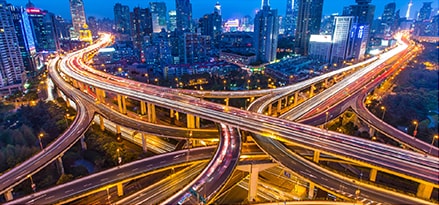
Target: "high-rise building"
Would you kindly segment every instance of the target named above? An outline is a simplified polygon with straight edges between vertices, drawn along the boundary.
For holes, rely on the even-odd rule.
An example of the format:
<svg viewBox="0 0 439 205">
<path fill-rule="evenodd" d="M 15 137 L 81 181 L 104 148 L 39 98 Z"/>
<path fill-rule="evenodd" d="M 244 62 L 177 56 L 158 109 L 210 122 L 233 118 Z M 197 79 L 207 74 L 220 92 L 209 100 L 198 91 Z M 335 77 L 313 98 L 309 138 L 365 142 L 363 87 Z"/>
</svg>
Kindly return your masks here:
<svg viewBox="0 0 439 205">
<path fill-rule="evenodd" d="M 386 4 L 382 15 L 381 22 L 382 20 L 381 25 L 382 25 L 380 31 L 381 29 L 380 33 L 386 35 L 391 35 L 394 30 L 395 29 L 396 29 L 395 21 L 395 17 L 396 3 L 392 2 L 393 3 Z"/>
<path fill-rule="evenodd" d="M 419 13 L 417 20 L 420 21 L 429 20 L 431 15 L 432 8 L 431 6 L 432 2 L 423 2 L 423 5 L 420 10 Z"/>
<path fill-rule="evenodd" d="M 221 16 L 222 15 L 221 10 L 221 6 L 219 2 L 217 1 L 216 5 L 214 7 L 214 13 L 217 13 Z"/>
<path fill-rule="evenodd" d="M 142 61 L 144 60 L 142 56 L 143 50 L 143 45 L 144 39 L 146 36 L 150 36 L 153 32 L 152 23 L 152 16 L 150 10 L 146 8 L 135 7 L 130 15 L 131 23 L 131 28 L 132 38 L 134 43 L 134 47 L 141 53 L 140 57 Z"/>
<path fill-rule="evenodd" d="M 351 16 L 336 16 L 334 19 L 334 25 L 335 25 L 333 33 L 333 37 L 332 42 L 333 40 L 332 50 L 330 59 L 331 63 L 339 63 L 345 60 L 352 58 L 354 54 L 354 50 L 355 30 L 357 26 L 357 17 Z"/>
<path fill-rule="evenodd" d="M 192 32 L 192 5 L 189 0 L 176 0 L 176 11 L 177 19 L 176 17 L 177 22 L 176 35 L 178 39 L 177 47 L 178 51 L 178 61 L 176 62 L 183 62 L 187 63 L 192 61 L 187 61 L 186 48 L 187 41 L 185 38 L 185 33 Z M 188 39 L 192 39 L 194 38 L 190 38 Z"/>
<path fill-rule="evenodd" d="M 202 35 L 206 35 L 211 36 L 211 37 L 214 41 L 218 41 L 220 36 L 222 32 L 222 19 L 221 14 L 217 13 L 221 11 L 217 9 L 217 6 L 214 7 L 214 11 L 213 13 L 204 15 L 203 17 L 199 19 L 199 31 Z"/>
<path fill-rule="evenodd" d="M 177 31 L 180 32 L 190 32 L 192 29 L 192 5 L 190 2 L 190 0 L 176 0 L 177 27 Z"/>
<path fill-rule="evenodd" d="M 81 28 L 86 24 L 86 20 L 84 8 L 83 0 L 70 0 L 70 10 L 72 18 L 73 30 L 70 36 L 71 36 L 72 39 L 79 39 L 79 36 Z"/>
<path fill-rule="evenodd" d="M 22 57 L 25 68 L 31 75 L 35 73 L 35 71 L 41 68 L 43 64 L 40 57 L 36 51 L 36 47 L 35 43 L 34 34 L 28 14 L 25 9 L 21 7 L 16 7 L 9 4 L 9 8 L 11 12 L 14 25 L 17 37 L 20 50 L 21 57 Z"/>
<path fill-rule="evenodd" d="M 284 33 L 289 36 L 295 34 L 295 32 L 297 24 L 297 20 L 298 8 L 299 0 L 287 0 L 287 5 L 286 14 L 284 20 Z"/>
<path fill-rule="evenodd" d="M 192 64 L 202 62 L 207 62 L 209 58 L 212 47 L 212 43 L 211 38 L 210 36 L 202 35 L 198 33 L 184 33 L 184 59 L 183 63 L 186 64 Z"/>
<path fill-rule="evenodd" d="M 271 9 L 269 5 L 269 0 L 263 0 L 262 4 L 262 8 L 256 15 L 254 21 L 254 46 L 256 53 L 256 57 L 257 61 L 264 63 L 274 61 L 276 58 L 277 47 L 278 43 L 279 23 L 278 17 L 276 9 Z"/>
<path fill-rule="evenodd" d="M 162 29 L 166 29 L 167 27 L 167 8 L 165 2 L 149 2 L 152 15 L 153 23 L 153 27 L 154 33 L 158 33 L 161 32 Z"/>
<path fill-rule="evenodd" d="M 175 10 L 170 10 L 168 13 L 169 17 L 169 21 L 168 28 L 169 31 L 174 31 L 177 27 L 177 15 Z"/>
<path fill-rule="evenodd" d="M 20 48 L 18 44 L 18 40 L 15 29 L 11 11 L 8 7 L 5 0 L 0 0 L 0 66 L 0 91 L 5 92 L 5 91 L 11 93 L 11 91 L 16 89 L 20 89 L 21 85 L 25 79 L 24 71 L 25 69 L 22 58 L 20 54 Z"/>
<path fill-rule="evenodd" d="M 373 0 L 356 0 L 357 5 L 351 5 L 347 8 L 344 9 L 343 14 L 345 16 L 354 16 L 358 17 L 358 23 L 363 24 L 367 24 L 371 27 L 374 18 L 375 6 L 375 5 L 368 4 Z"/>
<path fill-rule="evenodd" d="M 35 36 L 36 48 L 38 52 L 45 51 L 55 51 L 59 49 L 59 40 L 57 32 L 55 28 L 55 15 L 45 10 L 43 10 L 33 7 L 28 7 L 26 10 L 30 19 L 31 23 Z"/>
<path fill-rule="evenodd" d="M 409 5 L 408 3 L 408 8 L 406 12 L 406 16 L 405 16 L 407 20 L 410 19 L 410 12 L 412 5 L 413 5 L 412 0 L 410 0 Z"/>
<path fill-rule="evenodd" d="M 121 3 L 116 3 L 114 6 L 114 20 L 115 28 L 116 32 L 124 34 L 129 34 L 130 32 L 130 11 L 129 6 L 120 4 Z"/>
<path fill-rule="evenodd" d="M 322 16 L 323 4 L 323 0 L 299 0 L 298 17 L 296 30 L 295 35 L 295 53 L 306 55 L 308 54 L 308 50 L 310 35 L 315 34 L 319 34 Z"/>
</svg>

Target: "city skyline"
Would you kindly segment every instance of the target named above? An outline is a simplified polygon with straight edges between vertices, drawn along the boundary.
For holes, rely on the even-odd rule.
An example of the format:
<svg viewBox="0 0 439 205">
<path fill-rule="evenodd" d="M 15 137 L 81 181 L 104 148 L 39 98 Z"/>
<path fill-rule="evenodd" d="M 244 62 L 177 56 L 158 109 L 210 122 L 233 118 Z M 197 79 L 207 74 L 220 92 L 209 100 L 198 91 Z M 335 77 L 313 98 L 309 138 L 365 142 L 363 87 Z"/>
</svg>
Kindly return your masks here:
<svg viewBox="0 0 439 205">
<path fill-rule="evenodd" d="M 149 7 L 149 2 L 157 2 L 159 1 L 137 0 L 124 1 L 116 0 L 109 0 L 104 4 L 99 4 L 98 1 L 84 0 L 85 13 L 87 17 L 94 16 L 100 18 L 106 17 L 107 18 L 114 19 L 113 8 L 116 3 L 120 3 L 129 6 L 131 11 L 134 7 L 139 6 L 144 8 Z M 254 17 L 261 4 L 260 0 L 247 0 L 246 5 L 240 5 L 240 9 L 236 9 L 236 1 L 228 0 L 220 0 L 219 2 L 222 7 L 222 11 L 223 19 L 228 19 L 239 18 L 248 15 Z M 53 1 L 35 0 L 30 1 L 37 7 L 48 10 L 67 19 L 71 19 L 68 0 Z M 191 1 L 193 5 L 193 18 L 201 18 L 204 14 L 213 12 L 213 10 L 217 0 L 208 0 L 199 2 Z M 323 15 L 329 15 L 333 13 L 337 13 L 342 14 L 343 8 L 345 6 L 355 4 L 355 0 L 346 0 L 341 4 L 331 4 L 329 0 L 325 0 L 323 7 Z M 381 16 L 384 10 L 384 6 L 389 3 L 396 2 L 393 0 L 386 0 L 382 1 L 374 0 L 370 3 L 376 6 L 375 19 Z M 286 12 L 286 0 L 280 1 L 271 1 L 270 5 L 273 9 L 277 9 L 279 15 L 284 16 Z M 416 13 L 421 9 L 423 0 L 414 0 L 411 9 L 410 15 L 413 19 Z M 409 1 L 405 2 L 400 1 L 396 3 L 396 10 L 401 9 L 401 17 L 403 17 L 407 9 Z M 17 6 L 25 6 L 28 2 L 28 0 L 11 0 L 7 2 Z M 175 10 L 175 0 L 162 0 L 166 3 L 168 11 Z M 439 6 L 437 2 L 433 2 L 432 7 L 435 11 Z"/>
</svg>

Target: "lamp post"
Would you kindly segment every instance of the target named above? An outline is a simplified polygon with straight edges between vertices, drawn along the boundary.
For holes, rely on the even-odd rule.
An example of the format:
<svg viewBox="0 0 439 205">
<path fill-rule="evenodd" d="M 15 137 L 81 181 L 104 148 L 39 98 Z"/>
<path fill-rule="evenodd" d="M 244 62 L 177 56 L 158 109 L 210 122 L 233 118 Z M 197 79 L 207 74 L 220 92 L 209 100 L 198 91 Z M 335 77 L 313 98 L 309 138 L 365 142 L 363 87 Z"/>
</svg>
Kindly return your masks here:
<svg viewBox="0 0 439 205">
<path fill-rule="evenodd" d="M 413 123 L 415 126 L 415 128 L 413 132 L 413 137 L 415 138 L 417 134 L 418 125 L 419 123 L 415 120 L 414 119 Z"/>
<path fill-rule="evenodd" d="M 382 115 L 381 120 L 383 121 L 386 110 L 385 106 L 381 106 L 380 108 L 382 111 Z"/>
<path fill-rule="evenodd" d="M 66 123 L 67 127 L 69 126 L 68 119 L 70 116 L 71 115 L 67 113 L 65 116 Z"/>
<path fill-rule="evenodd" d="M 118 147 L 117 150 L 116 149 L 117 152 L 118 160 L 118 164 L 119 166 L 122 162 L 122 159 L 120 155 L 120 150 Z"/>
<path fill-rule="evenodd" d="M 42 137 L 43 139 L 44 135 L 45 134 L 41 133 L 38 135 L 39 143 L 41 150 L 43 150 Z"/>
<path fill-rule="evenodd" d="M 147 78 L 147 82 L 149 85 L 149 77 L 148 73 L 145 73 L 145 77 Z"/>
<path fill-rule="evenodd" d="M 31 182 L 31 187 L 34 192 L 36 192 L 36 185 L 33 180 L 31 175 L 28 175 L 29 178 Z"/>
<path fill-rule="evenodd" d="M 439 137 L 437 134 L 433 136 L 431 146 L 429 150 L 430 155 L 431 154 L 432 148 L 434 145 L 434 141 L 439 138 Z"/>
</svg>

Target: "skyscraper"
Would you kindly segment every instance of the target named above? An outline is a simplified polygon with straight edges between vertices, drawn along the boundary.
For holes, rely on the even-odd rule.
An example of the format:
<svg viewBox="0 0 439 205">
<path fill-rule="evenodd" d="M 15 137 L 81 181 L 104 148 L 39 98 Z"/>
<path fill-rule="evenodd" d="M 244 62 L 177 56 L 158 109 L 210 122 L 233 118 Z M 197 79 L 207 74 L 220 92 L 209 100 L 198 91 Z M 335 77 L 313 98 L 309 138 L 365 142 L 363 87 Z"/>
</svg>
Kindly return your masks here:
<svg viewBox="0 0 439 205">
<path fill-rule="evenodd" d="M 357 17 L 351 16 L 336 16 L 334 19 L 334 23 L 335 27 L 333 33 L 333 37 L 332 42 L 333 40 L 332 50 L 330 59 L 332 63 L 339 63 L 345 60 L 353 57 L 354 52 L 353 48 L 354 44 L 355 32 L 357 21 Z"/>
<path fill-rule="evenodd" d="M 322 17 L 323 4 L 323 0 L 299 0 L 298 17 L 296 30 L 295 35 L 295 53 L 306 55 L 308 54 L 308 49 L 309 39 L 311 34 L 319 34 L 321 21 Z"/>
<path fill-rule="evenodd" d="M 357 5 L 351 5 L 350 4 L 349 9 L 344 8 L 343 15 L 346 16 L 354 16 L 358 17 L 358 23 L 363 24 L 368 24 L 369 26 L 372 25 L 373 19 L 374 19 L 375 5 L 368 4 L 373 0 L 356 0 Z"/>
<path fill-rule="evenodd" d="M 390 35 L 396 27 L 395 22 L 395 17 L 396 3 L 393 2 L 385 5 L 384 11 L 382 15 L 382 21 L 381 34 Z"/>
<path fill-rule="evenodd" d="M 431 6 L 432 2 L 423 2 L 423 6 L 421 8 L 419 12 L 418 19 L 416 20 L 421 21 L 422 21 L 430 19 L 432 8 Z"/>
<path fill-rule="evenodd" d="M 297 24 L 297 20 L 298 8 L 299 0 L 287 0 L 287 6 L 285 18 L 284 17 L 285 33 L 287 35 L 294 35 L 295 33 L 296 28 Z"/>
<path fill-rule="evenodd" d="M 203 17 L 199 19 L 199 31 L 202 35 L 206 35 L 211 36 L 211 38 L 215 41 L 220 39 L 217 38 L 221 35 L 222 31 L 222 18 L 220 14 L 221 11 L 217 9 L 218 3 L 216 4 L 214 8 L 214 12 L 213 13 L 204 15 Z"/>
<path fill-rule="evenodd" d="M 175 10 L 170 10 L 168 13 L 169 17 L 169 21 L 168 28 L 169 31 L 174 31 L 177 27 L 177 15 Z"/>
<path fill-rule="evenodd" d="M 276 58 L 276 54 L 278 42 L 279 22 L 277 12 L 277 10 L 270 8 L 269 4 L 269 0 L 263 0 L 262 4 L 262 8 L 256 15 L 254 21 L 254 43 L 256 54 L 256 59 L 259 61 L 264 63 L 274 61 Z"/>
<path fill-rule="evenodd" d="M 59 49 L 59 41 L 57 31 L 55 28 L 55 15 L 45 10 L 43 10 L 33 7 L 28 7 L 26 10 L 29 16 L 34 33 L 35 34 L 36 48 L 38 52 L 43 51 L 55 51 Z"/>
<path fill-rule="evenodd" d="M 12 14 L 12 17 L 17 37 L 21 55 L 26 71 L 32 73 L 38 69 L 42 67 L 42 63 L 37 52 L 36 53 L 36 48 L 34 36 L 34 32 L 31 25 L 28 14 L 25 9 L 21 7 L 17 7 L 10 5 L 9 8 Z"/>
<path fill-rule="evenodd" d="M 162 29 L 166 29 L 167 27 L 166 22 L 167 24 L 167 8 L 165 2 L 149 2 L 152 15 L 153 23 L 153 29 L 155 33 L 157 33 L 161 32 Z"/>
<path fill-rule="evenodd" d="M 216 5 L 214 7 L 214 13 L 219 13 L 217 14 L 222 15 L 221 10 L 221 6 L 219 2 L 217 1 Z"/>
<path fill-rule="evenodd" d="M 74 39 L 79 39 L 79 36 L 81 28 L 86 24 L 86 20 L 84 8 L 83 0 L 70 0 L 70 10 L 72 18 L 73 30 L 71 34 L 71 38 Z"/>
<path fill-rule="evenodd" d="M 131 31 L 134 44 L 135 48 L 139 50 L 138 51 L 142 52 L 143 50 L 143 45 L 144 39 L 146 36 L 150 36 L 153 32 L 152 23 L 152 16 L 150 10 L 146 8 L 135 7 L 130 15 L 131 23 Z M 142 58 L 142 54 L 140 57 Z"/>
<path fill-rule="evenodd" d="M 409 5 L 408 3 L 408 8 L 406 12 L 406 16 L 405 16 L 407 20 L 410 18 L 410 12 L 412 5 L 413 5 L 412 0 L 410 0 Z"/>
<path fill-rule="evenodd" d="M 177 31 L 180 32 L 190 32 L 192 28 L 192 5 L 190 2 L 190 0 L 176 0 L 176 4 L 177 24 Z"/>
<path fill-rule="evenodd" d="M 116 32 L 117 32 L 124 34 L 129 34 L 130 32 L 130 11 L 129 6 L 120 4 L 121 3 L 116 3 L 114 6 L 114 14 L 115 28 Z"/>
<path fill-rule="evenodd" d="M 0 52 L 0 91 L 8 90 L 9 94 L 13 89 L 19 89 L 25 78 L 24 73 L 24 66 L 22 58 L 20 54 L 20 49 L 18 44 L 18 40 L 14 26 L 11 12 L 6 4 L 6 0 L 0 0 Z"/>
</svg>

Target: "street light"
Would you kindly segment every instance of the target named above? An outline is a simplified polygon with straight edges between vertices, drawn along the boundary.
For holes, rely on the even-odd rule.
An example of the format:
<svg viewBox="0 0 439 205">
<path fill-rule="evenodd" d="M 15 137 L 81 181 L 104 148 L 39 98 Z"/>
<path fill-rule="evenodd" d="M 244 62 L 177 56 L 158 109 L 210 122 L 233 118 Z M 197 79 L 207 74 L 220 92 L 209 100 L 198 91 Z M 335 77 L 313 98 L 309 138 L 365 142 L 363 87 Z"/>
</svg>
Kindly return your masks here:
<svg viewBox="0 0 439 205">
<path fill-rule="evenodd" d="M 34 192 L 36 192 L 36 185 L 33 180 L 31 175 L 28 175 L 29 178 L 31 182 L 31 187 Z"/>
<path fill-rule="evenodd" d="M 431 154 L 432 148 L 434 145 L 434 141 L 439 138 L 439 137 L 437 134 L 433 136 L 431 146 L 429 150 L 430 155 Z"/>
<path fill-rule="evenodd" d="M 328 123 L 329 112 L 324 113 L 326 114 L 325 122 L 325 126 L 328 131 L 327 121 Z"/>
<path fill-rule="evenodd" d="M 415 120 L 414 119 L 413 123 L 415 126 L 415 128 L 413 132 L 413 136 L 415 139 L 417 132 L 418 126 L 418 122 Z"/>
<path fill-rule="evenodd" d="M 67 127 L 69 126 L 68 119 L 70 116 L 70 115 L 68 112 L 65 116 L 65 119 Z"/>
<path fill-rule="evenodd" d="M 381 120 L 383 121 L 386 110 L 385 106 L 381 106 L 382 114 Z"/>
<path fill-rule="evenodd" d="M 119 166 L 122 162 L 122 159 L 120 155 L 120 150 L 118 147 L 117 150 L 116 149 L 117 152 L 118 160 L 118 164 Z"/>
<path fill-rule="evenodd" d="M 41 150 L 43 150 L 42 139 L 44 136 L 44 135 L 45 134 L 41 133 L 38 135 L 39 143 Z"/>
</svg>

